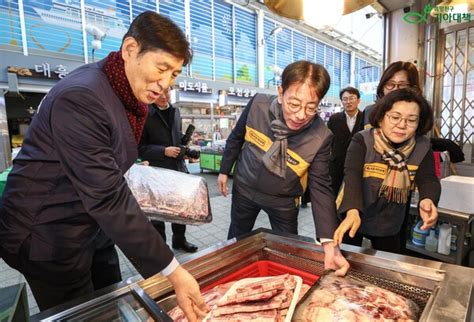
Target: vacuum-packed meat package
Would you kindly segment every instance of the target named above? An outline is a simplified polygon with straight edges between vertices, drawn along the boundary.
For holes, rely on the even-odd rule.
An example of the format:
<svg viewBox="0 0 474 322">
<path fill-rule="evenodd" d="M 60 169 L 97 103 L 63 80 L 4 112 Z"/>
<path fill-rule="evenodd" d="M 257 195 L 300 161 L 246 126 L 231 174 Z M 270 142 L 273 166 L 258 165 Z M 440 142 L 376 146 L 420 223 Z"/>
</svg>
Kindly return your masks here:
<svg viewBox="0 0 474 322">
<path fill-rule="evenodd" d="M 147 215 L 151 219 L 155 219 L 174 223 L 190 225 L 198 225 L 211 222 L 212 218 L 210 206 L 208 189 L 206 181 L 201 177 L 166 169 L 149 166 L 134 164 L 124 176 L 134 196 L 137 200 L 141 208 Z"/>
<path fill-rule="evenodd" d="M 351 277 L 339 277 L 334 274 L 334 271 L 323 275 L 309 291 L 306 295 L 298 304 L 292 319 L 292 321 L 322 321 L 326 322 L 339 321 L 416 321 L 419 315 L 419 306 L 411 300 L 400 295 L 376 286 L 364 281 Z"/>
</svg>

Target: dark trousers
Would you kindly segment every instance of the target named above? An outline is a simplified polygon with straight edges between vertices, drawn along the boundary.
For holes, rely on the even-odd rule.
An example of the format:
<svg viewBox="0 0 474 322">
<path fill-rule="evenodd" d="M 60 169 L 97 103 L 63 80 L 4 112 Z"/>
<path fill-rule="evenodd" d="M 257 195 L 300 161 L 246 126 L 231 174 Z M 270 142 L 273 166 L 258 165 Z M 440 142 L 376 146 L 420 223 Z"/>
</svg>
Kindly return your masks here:
<svg viewBox="0 0 474 322">
<path fill-rule="evenodd" d="M 52 261 L 35 261 L 29 260 L 29 251 L 31 243 L 31 237 L 28 237 L 23 243 L 18 254 L 11 254 L 5 251 L 0 246 L 0 255 L 8 265 L 22 273 L 30 286 L 33 294 L 40 310 L 42 311 L 102 288 L 122 281 L 118 256 L 112 241 L 101 232 L 92 244 L 79 252 L 76 256 L 64 260 Z"/>
<path fill-rule="evenodd" d="M 371 240 L 372 246 L 374 249 L 394 253 L 400 254 L 401 250 L 400 233 L 392 236 L 378 237 L 366 235 L 358 233 L 352 238 L 346 233 L 343 239 L 343 243 L 361 247 L 362 243 L 363 237 L 365 237 Z"/>
<path fill-rule="evenodd" d="M 344 162 L 341 163 L 343 164 L 339 164 L 339 162 L 332 161 L 329 166 L 330 170 L 331 182 L 331 186 L 333 190 L 335 196 L 337 197 L 338 194 L 344 178 Z"/>
<path fill-rule="evenodd" d="M 277 206 L 270 203 L 263 205 L 257 203 L 245 197 L 234 189 L 232 193 L 231 222 L 228 234 L 228 239 L 230 239 L 252 231 L 257 217 L 260 211 L 263 210 L 268 214 L 272 230 L 279 232 L 297 234 L 298 228 L 298 223 L 297 219 L 299 210 L 294 201 L 289 198 L 287 203 L 279 202 Z"/>
<path fill-rule="evenodd" d="M 171 224 L 173 235 L 173 240 L 180 241 L 185 241 L 186 239 L 185 237 L 186 225 L 185 225 L 173 223 Z M 161 221 L 158 221 L 152 220 L 151 223 L 160 234 L 165 241 L 166 241 L 165 223 Z"/>
<path fill-rule="evenodd" d="M 301 204 L 307 205 L 306 204 L 311 202 L 310 197 L 310 190 L 308 186 L 304 193 L 302 197 Z"/>
</svg>

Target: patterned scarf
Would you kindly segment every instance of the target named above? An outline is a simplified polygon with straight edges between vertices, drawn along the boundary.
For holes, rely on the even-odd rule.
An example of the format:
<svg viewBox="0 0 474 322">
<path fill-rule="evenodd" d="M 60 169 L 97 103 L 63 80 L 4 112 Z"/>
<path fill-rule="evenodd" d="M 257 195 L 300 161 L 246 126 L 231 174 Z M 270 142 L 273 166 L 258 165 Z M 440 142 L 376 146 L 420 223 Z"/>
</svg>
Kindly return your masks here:
<svg viewBox="0 0 474 322">
<path fill-rule="evenodd" d="M 263 163 L 267 170 L 282 178 L 286 178 L 287 160 L 287 139 L 288 137 L 299 133 L 311 125 L 312 122 L 310 122 L 298 130 L 293 130 L 289 128 L 284 121 L 282 115 L 282 107 L 278 102 L 276 97 L 275 100 L 271 103 L 269 111 L 272 120 L 270 126 L 275 139 L 268 151 L 263 155 Z"/>
<path fill-rule="evenodd" d="M 116 95 L 118 96 L 125 107 L 127 116 L 136 142 L 139 143 L 145 123 L 148 112 L 147 104 L 139 102 L 133 93 L 129 82 L 125 74 L 124 61 L 119 50 L 116 52 L 111 52 L 107 57 L 104 67 L 104 71 Z"/>
<path fill-rule="evenodd" d="M 411 186 L 411 182 L 407 166 L 406 161 L 414 149 L 416 142 L 414 137 L 410 138 L 407 143 L 403 145 L 400 149 L 395 149 L 386 138 L 380 129 L 374 129 L 374 147 L 375 151 L 381 154 L 383 160 L 388 163 L 388 170 L 379 192 L 379 197 L 385 197 L 389 202 L 393 202 L 402 204 L 407 202 Z"/>
</svg>

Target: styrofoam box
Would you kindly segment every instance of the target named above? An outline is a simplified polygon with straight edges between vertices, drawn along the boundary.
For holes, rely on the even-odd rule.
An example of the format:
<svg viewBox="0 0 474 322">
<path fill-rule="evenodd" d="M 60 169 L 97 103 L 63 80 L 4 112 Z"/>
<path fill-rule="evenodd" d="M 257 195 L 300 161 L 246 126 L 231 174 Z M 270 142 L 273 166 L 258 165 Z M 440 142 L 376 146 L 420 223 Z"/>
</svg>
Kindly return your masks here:
<svg viewBox="0 0 474 322">
<path fill-rule="evenodd" d="M 456 176 L 450 176 L 445 178 L 441 179 L 441 197 L 438 206 L 441 208 L 467 213 L 474 213 L 474 177 Z"/>
</svg>

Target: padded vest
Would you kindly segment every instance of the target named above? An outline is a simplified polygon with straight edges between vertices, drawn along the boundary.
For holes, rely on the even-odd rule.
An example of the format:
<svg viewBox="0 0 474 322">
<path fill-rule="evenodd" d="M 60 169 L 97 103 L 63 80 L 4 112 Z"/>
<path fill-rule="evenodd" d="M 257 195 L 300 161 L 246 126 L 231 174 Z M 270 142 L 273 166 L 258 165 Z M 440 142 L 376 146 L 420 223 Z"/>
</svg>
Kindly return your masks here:
<svg viewBox="0 0 474 322">
<path fill-rule="evenodd" d="M 255 195 L 249 196 L 248 191 L 256 191 L 260 197 L 261 202 L 268 194 L 269 200 L 275 200 L 274 196 L 294 198 L 301 196 L 306 188 L 307 184 L 308 170 L 312 161 L 318 152 L 322 144 L 331 134 L 320 117 L 316 116 L 311 125 L 298 134 L 288 137 L 287 166 L 286 178 L 281 178 L 267 170 L 263 163 L 263 156 L 270 147 L 275 139 L 270 127 L 271 119 L 269 108 L 272 103 L 278 97 L 270 95 L 259 94 L 255 97 L 247 118 L 245 141 L 236 166 L 236 174 L 234 184 L 237 183 L 237 190 L 251 198 L 255 200 Z"/>
<path fill-rule="evenodd" d="M 409 201 L 404 204 L 400 204 L 393 202 L 389 202 L 384 198 L 378 196 L 380 188 L 388 170 L 388 163 L 383 160 L 380 154 L 374 150 L 374 137 L 373 128 L 364 130 L 359 133 L 363 136 L 366 147 L 366 151 L 363 174 L 363 188 L 364 208 L 361 214 L 361 226 L 358 232 L 373 236 L 391 236 L 396 234 L 400 231 L 406 212 Z M 407 161 L 407 165 L 412 185 L 412 190 L 415 187 L 414 180 L 418 167 L 430 149 L 430 140 L 425 136 L 417 136 L 415 147 Z"/>
</svg>

